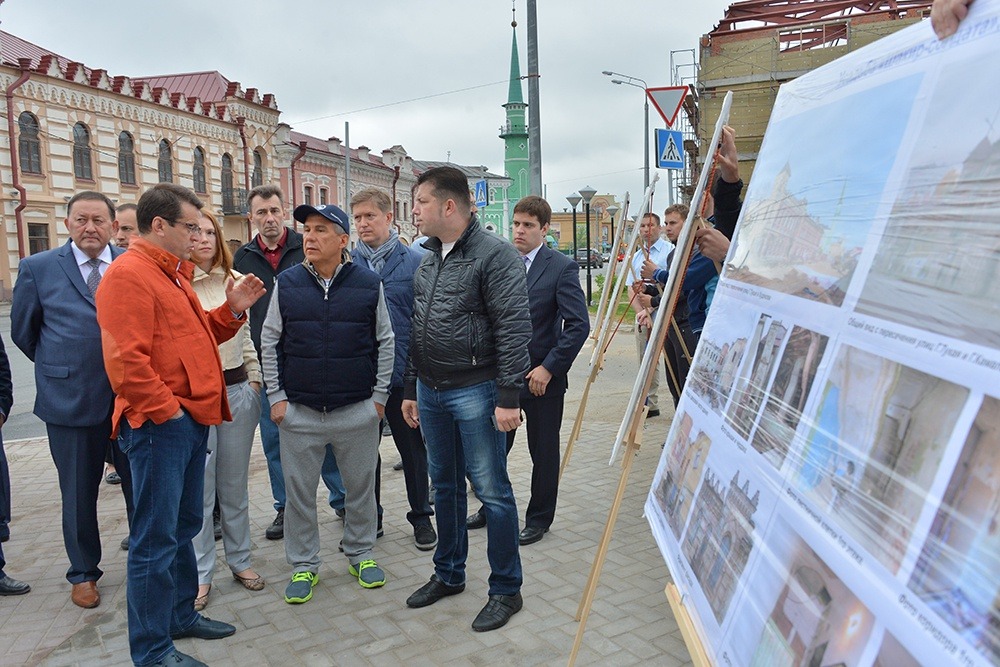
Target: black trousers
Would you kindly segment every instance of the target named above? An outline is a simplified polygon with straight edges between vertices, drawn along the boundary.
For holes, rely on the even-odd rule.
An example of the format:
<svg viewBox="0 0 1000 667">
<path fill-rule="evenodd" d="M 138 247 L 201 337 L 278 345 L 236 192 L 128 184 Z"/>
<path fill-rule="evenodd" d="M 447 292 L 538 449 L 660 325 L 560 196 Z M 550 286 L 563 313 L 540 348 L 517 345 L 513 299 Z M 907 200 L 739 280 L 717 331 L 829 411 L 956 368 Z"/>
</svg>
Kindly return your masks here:
<svg viewBox="0 0 1000 667">
<path fill-rule="evenodd" d="M 531 494 L 525 517 L 525 525 L 545 529 L 549 528 L 554 518 L 557 500 L 560 459 L 560 433 L 564 404 L 564 392 L 552 396 L 534 397 L 521 400 L 521 409 L 524 414 L 529 453 L 532 461 Z M 507 432 L 507 448 L 508 454 L 513 446 L 516 430 Z"/>
<path fill-rule="evenodd" d="M 389 398 L 385 407 L 385 418 L 389 424 L 393 439 L 402 461 L 405 486 L 410 509 L 405 517 L 414 526 L 421 524 L 430 524 L 430 518 L 434 513 L 429 503 L 429 485 L 426 448 L 420 430 L 412 428 L 406 424 L 401 411 L 403 396 L 403 387 L 395 387 L 390 390 Z"/>
<path fill-rule="evenodd" d="M 103 478 L 106 451 L 111 431 L 110 414 L 105 421 L 95 426 L 75 427 L 46 424 L 50 450 L 57 470 L 62 501 L 62 523 L 64 542 L 70 564 L 66 577 L 72 584 L 95 581 L 103 574 L 99 567 L 101 556 L 101 547 L 97 516 L 98 491 Z M 127 457 L 115 442 L 112 451 L 116 469 L 122 478 L 121 488 L 125 499 L 127 515 L 130 525 L 133 509 L 131 469 Z"/>
<path fill-rule="evenodd" d="M 688 321 L 677 324 L 684 342 L 683 347 L 681 343 L 682 338 L 678 336 L 673 324 L 668 323 L 668 332 L 664 345 L 664 353 L 667 366 L 666 370 L 668 386 L 676 409 L 690 369 L 690 362 L 684 354 L 685 345 L 693 359 L 699 337 L 692 332 Z"/>
</svg>

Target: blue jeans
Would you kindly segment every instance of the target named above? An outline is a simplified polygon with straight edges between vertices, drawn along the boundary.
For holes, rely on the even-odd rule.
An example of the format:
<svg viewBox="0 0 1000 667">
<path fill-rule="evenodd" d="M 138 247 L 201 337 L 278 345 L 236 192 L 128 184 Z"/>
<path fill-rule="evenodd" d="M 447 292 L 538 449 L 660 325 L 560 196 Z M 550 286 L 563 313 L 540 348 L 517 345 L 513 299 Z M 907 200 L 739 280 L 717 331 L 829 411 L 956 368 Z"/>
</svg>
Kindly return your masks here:
<svg viewBox="0 0 1000 667">
<path fill-rule="evenodd" d="M 496 402 L 496 382 L 490 381 L 463 388 L 437 390 L 417 380 L 417 396 L 421 429 L 426 441 L 429 475 L 436 492 L 436 517 L 438 529 L 438 544 L 434 555 L 435 573 L 444 584 L 456 586 L 465 582 L 465 567 L 468 551 L 466 476 L 467 471 L 484 506 L 487 518 L 487 555 L 491 570 L 489 585 L 489 595 L 512 595 L 519 592 L 522 582 L 522 571 L 518 548 L 518 514 L 506 466 L 506 437 L 492 425 Z"/>
<path fill-rule="evenodd" d="M 261 409 L 259 424 L 263 451 L 266 459 L 271 489 L 274 500 L 274 507 L 276 511 L 284 508 L 286 496 L 282 469 L 280 459 L 279 433 L 277 425 L 271 419 L 271 406 L 267 395 L 266 386 L 262 386 L 260 393 Z"/>
<path fill-rule="evenodd" d="M 271 408 L 266 386 L 263 386 L 260 393 L 261 403 L 261 412 L 259 422 L 263 450 L 266 458 L 275 511 L 285 508 L 286 496 L 284 480 L 280 457 L 280 445 L 279 430 L 270 417 Z M 335 509 L 343 509 L 345 500 L 344 486 L 332 450 L 328 451 L 322 470 L 322 478 L 330 494 L 329 503 Z"/>
<path fill-rule="evenodd" d="M 169 633 L 185 631 L 199 619 L 192 606 L 197 593 L 197 564 L 192 540 L 201 528 L 203 517 L 203 495 L 208 427 L 197 423 L 185 412 L 184 416 L 158 425 L 149 420 L 134 430 L 123 418 L 120 427 L 119 444 L 128 456 L 133 477 L 134 511 L 128 556 L 127 589 L 129 643 L 134 664 L 145 665 L 158 661 L 175 649 Z"/>
</svg>

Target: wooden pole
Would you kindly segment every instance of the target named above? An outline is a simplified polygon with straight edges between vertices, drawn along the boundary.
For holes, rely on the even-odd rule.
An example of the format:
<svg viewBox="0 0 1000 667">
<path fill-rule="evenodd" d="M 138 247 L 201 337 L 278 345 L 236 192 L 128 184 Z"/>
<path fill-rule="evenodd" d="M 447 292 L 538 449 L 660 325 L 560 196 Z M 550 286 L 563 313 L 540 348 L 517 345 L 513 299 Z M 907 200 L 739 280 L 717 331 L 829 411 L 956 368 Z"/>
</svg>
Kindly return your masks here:
<svg viewBox="0 0 1000 667">
<path fill-rule="evenodd" d="M 704 647 L 681 595 L 675 584 L 668 583 L 664 591 L 691 658 L 694 667 L 712 667 L 712 664 Z"/>
<path fill-rule="evenodd" d="M 570 459 L 574 445 L 580 434 L 591 385 L 595 382 L 598 374 L 603 368 L 605 351 L 608 345 L 608 340 L 612 327 L 613 316 L 621 299 L 622 292 L 619 288 L 614 295 L 613 305 L 606 309 L 603 320 L 598 320 L 596 343 L 591 359 L 589 377 L 583 392 L 575 421 L 565 448 L 560 467 L 560 481 Z M 644 194 L 642 214 L 648 211 L 651 206 L 655 185 L 659 177 L 655 173 L 652 181 Z M 639 224 L 633 225 L 626 254 L 630 259 L 638 241 Z M 615 285 L 623 285 L 626 272 L 630 268 L 630 262 L 622 261 L 619 269 Z M 619 230 L 624 229 L 624 224 L 620 224 Z"/>
<path fill-rule="evenodd" d="M 575 619 L 580 622 L 570 656 L 568 664 L 572 667 L 575 663 L 582 641 L 587 621 L 615 525 L 617 520 L 631 470 L 632 464 L 638 453 L 640 447 L 641 431 L 633 430 L 630 435 L 630 440 L 627 446 L 619 482 L 609 515 L 601 538 L 584 592 Z M 647 408 L 643 407 L 643 419 Z"/>
<path fill-rule="evenodd" d="M 695 236 L 691 223 L 705 190 L 709 170 L 703 169 L 693 200 L 691 211 L 679 238 L 664 292 L 666 303 L 662 300 L 640 368 L 627 409 L 617 436 L 609 463 L 613 463 L 620 449 L 624 446 L 624 458 L 618 487 L 584 592 L 576 617 L 580 624 L 569 659 L 570 667 L 574 665 L 580 647 L 607 550 L 626 487 L 633 460 L 638 452 L 640 428 L 644 422 L 647 408 L 638 401 L 648 393 L 667 331 L 666 320 L 672 316 L 680 291 L 682 279 L 679 274 L 688 263 L 693 249 Z M 732 92 L 726 93 L 711 145 L 717 147 L 723 126 L 727 123 L 732 102 Z M 688 646 L 692 655 L 704 648 L 698 641 Z"/>
</svg>

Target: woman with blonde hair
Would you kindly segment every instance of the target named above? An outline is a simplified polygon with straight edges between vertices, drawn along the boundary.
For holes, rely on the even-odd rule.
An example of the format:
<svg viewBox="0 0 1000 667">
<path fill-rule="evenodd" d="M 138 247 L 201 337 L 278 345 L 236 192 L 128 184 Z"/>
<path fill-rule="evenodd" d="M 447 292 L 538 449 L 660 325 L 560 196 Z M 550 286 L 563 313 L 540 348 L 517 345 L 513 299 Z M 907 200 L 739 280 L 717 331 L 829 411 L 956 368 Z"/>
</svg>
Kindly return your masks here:
<svg viewBox="0 0 1000 667">
<path fill-rule="evenodd" d="M 216 561 L 213 521 L 212 517 L 216 496 L 219 500 L 223 543 L 226 560 L 236 581 L 251 591 L 258 591 L 264 588 L 266 581 L 251 568 L 248 499 L 248 469 L 254 434 L 259 418 L 262 377 L 258 360 L 248 327 L 244 326 L 235 337 L 219 346 L 232 420 L 210 428 L 205 475 L 204 504 L 204 521 L 201 531 L 193 540 L 198 566 L 199 586 L 194 605 L 198 612 L 207 605 Z M 191 255 L 191 261 L 196 265 L 192 285 L 203 306 L 210 309 L 226 302 L 225 285 L 230 278 L 239 278 L 240 274 L 234 271 L 232 256 L 224 240 L 219 223 L 210 211 L 203 209 L 200 224 L 202 234 Z"/>
</svg>

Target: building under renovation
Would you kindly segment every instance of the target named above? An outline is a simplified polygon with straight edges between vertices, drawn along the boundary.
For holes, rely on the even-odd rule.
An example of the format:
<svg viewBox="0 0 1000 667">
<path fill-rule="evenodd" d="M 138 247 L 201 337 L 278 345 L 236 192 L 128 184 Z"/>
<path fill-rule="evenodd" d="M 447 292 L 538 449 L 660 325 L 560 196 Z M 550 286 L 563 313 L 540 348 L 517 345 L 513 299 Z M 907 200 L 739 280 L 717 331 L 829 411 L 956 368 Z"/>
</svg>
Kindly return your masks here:
<svg viewBox="0 0 1000 667">
<path fill-rule="evenodd" d="M 698 142 L 688 141 L 685 146 L 692 163 L 703 163 L 726 92 L 731 90 L 734 94 L 729 123 L 736 131 L 741 175 L 745 183 L 749 181 L 779 87 L 784 83 L 892 33 L 929 17 L 932 2 L 928 0 L 749 0 L 733 3 L 715 29 L 701 37 L 697 91 L 698 109 L 686 108 L 689 115 L 694 114 Z M 689 198 L 694 191 L 689 184 L 684 194 Z"/>
</svg>

